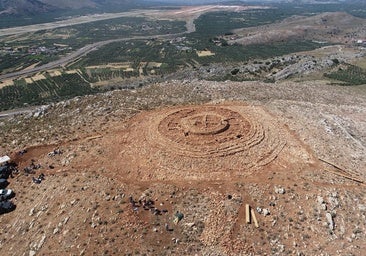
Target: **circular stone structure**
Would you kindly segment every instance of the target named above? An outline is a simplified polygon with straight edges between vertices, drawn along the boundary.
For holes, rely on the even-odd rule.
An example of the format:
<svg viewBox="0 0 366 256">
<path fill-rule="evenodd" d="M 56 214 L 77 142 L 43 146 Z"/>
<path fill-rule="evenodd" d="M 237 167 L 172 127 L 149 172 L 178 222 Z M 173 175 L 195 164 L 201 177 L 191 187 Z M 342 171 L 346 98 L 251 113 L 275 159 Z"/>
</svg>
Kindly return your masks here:
<svg viewBox="0 0 366 256">
<path fill-rule="evenodd" d="M 153 137 L 155 142 L 166 149 L 180 155 L 192 157 L 210 157 L 227 156 L 244 151 L 263 140 L 265 134 L 262 126 L 258 123 L 246 118 L 237 112 L 222 107 L 210 106 L 202 106 L 198 107 L 190 107 L 176 110 L 169 113 L 159 121 L 152 131 Z"/>
<path fill-rule="evenodd" d="M 187 136 L 190 134 L 199 135 L 209 135 L 218 134 L 225 131 L 229 128 L 229 122 L 223 117 L 215 113 L 199 113 L 199 114 L 187 117 L 182 119 L 180 123 L 180 127 L 184 129 L 184 135 Z"/>
<path fill-rule="evenodd" d="M 258 106 L 251 106 L 235 103 L 225 103 L 227 104 L 186 106 L 166 108 L 142 113 L 134 117 L 129 129 L 123 140 L 125 146 L 118 158 L 124 163 L 129 163 L 130 168 L 137 169 L 138 178 L 148 180 L 153 178 L 166 180 L 179 177 L 183 179 L 207 179 L 207 173 L 211 179 L 220 179 L 229 175 L 249 175 L 251 171 L 267 165 L 277 158 L 286 143 L 285 130 L 279 129 L 280 125 L 275 119 L 262 108 Z M 133 177 L 132 172 L 124 175 Z"/>
</svg>

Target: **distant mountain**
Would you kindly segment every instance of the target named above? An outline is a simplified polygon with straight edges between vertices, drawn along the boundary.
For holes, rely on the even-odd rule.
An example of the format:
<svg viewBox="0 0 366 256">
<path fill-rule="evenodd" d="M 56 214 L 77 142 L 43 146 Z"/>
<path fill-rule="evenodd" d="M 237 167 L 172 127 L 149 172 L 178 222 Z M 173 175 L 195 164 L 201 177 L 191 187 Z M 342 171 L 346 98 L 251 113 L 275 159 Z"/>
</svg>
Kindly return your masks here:
<svg viewBox="0 0 366 256">
<path fill-rule="evenodd" d="M 56 7 L 47 4 L 37 0 L 0 0 L 0 16 L 9 15 L 24 15 L 36 13 L 41 13 L 51 11 L 56 9 Z"/>
<path fill-rule="evenodd" d="M 133 8 L 163 4 L 168 4 L 191 5 L 225 2 L 238 3 L 242 3 L 255 1 L 259 0 L 0 0 L 0 17 L 8 17 L 31 16 L 46 14 L 50 12 L 59 13 L 58 11 L 67 12 L 73 11 L 73 14 L 82 14 L 81 10 L 85 10 L 84 14 L 94 12 L 106 12 L 123 11 L 127 9 Z M 298 3 L 346 3 L 362 3 L 366 0 L 263 0 L 260 2 L 271 3 L 279 2 Z"/>
<path fill-rule="evenodd" d="M 76 0 L 78 1 L 72 0 L 37 0 L 47 5 L 55 6 L 56 7 L 66 9 L 64 8 L 69 8 L 76 9 L 88 7 L 96 7 L 96 5 L 95 1 L 89 0 Z"/>
<path fill-rule="evenodd" d="M 5 15 L 10 16 L 36 15 L 53 11 L 64 10 L 74 10 L 87 8 L 96 9 L 100 9 L 117 7 L 122 8 L 126 6 L 130 6 L 135 5 L 141 1 L 137 0 L 74 0 L 0 0 L 0 17 Z"/>
</svg>

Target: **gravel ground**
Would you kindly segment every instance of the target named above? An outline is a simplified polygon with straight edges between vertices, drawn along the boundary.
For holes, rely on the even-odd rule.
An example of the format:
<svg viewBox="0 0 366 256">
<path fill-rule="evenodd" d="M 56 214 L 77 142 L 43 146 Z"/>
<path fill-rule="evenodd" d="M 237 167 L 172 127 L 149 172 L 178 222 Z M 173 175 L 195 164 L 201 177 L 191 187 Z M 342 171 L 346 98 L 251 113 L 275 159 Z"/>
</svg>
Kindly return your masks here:
<svg viewBox="0 0 366 256">
<path fill-rule="evenodd" d="M 1 154 L 9 154 L 19 166 L 20 172 L 11 179 L 9 187 L 17 193 L 13 201 L 17 206 L 15 211 L 0 216 L 0 222 L 3 228 L 0 233 L 0 253 L 11 255 L 53 255 L 61 253 L 71 255 L 286 255 L 361 255 L 365 249 L 366 211 L 364 188 L 365 175 L 366 86 L 351 87 L 333 86 L 321 81 L 299 83 L 285 82 L 269 84 L 257 82 L 210 82 L 197 80 L 187 81 L 172 80 L 134 90 L 119 90 L 98 95 L 81 97 L 40 108 L 35 111 L 0 121 Z M 202 104 L 223 108 L 229 108 L 241 113 L 241 109 L 254 109 L 250 120 L 271 128 L 267 138 L 281 137 L 287 143 L 275 159 L 253 169 L 238 166 L 233 162 L 238 153 L 234 152 L 230 163 L 225 156 L 213 154 L 211 166 L 207 158 L 193 157 L 192 161 L 173 150 L 154 144 L 154 140 L 146 140 L 144 131 L 151 129 L 146 121 L 175 109 L 204 108 Z M 246 223 L 246 203 L 254 210 L 259 226 Z M 41 167 L 28 175 L 23 169 L 40 163 Z M 31 181 L 42 173 L 46 176 L 39 185 Z M 259 143 L 257 151 L 266 154 L 260 147 L 268 145 Z M 184 217 L 175 224 L 176 216 Z M 27 148 L 27 154 L 17 154 Z M 204 162 L 208 165 L 204 168 L 198 168 Z M 223 163 L 219 169 L 215 168 L 219 162 Z"/>
</svg>

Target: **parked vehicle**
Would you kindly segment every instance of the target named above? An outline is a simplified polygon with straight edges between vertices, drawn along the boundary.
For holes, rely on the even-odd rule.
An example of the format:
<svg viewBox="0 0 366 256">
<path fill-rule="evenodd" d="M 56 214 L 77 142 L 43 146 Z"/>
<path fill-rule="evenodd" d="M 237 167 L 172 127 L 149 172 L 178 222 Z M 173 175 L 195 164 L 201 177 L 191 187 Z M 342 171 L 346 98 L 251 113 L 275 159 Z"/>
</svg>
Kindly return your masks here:
<svg viewBox="0 0 366 256">
<path fill-rule="evenodd" d="M 0 202 L 0 214 L 8 213 L 14 210 L 15 210 L 16 206 L 10 201 L 4 201 Z"/>
<path fill-rule="evenodd" d="M 2 189 L 6 188 L 9 183 L 7 180 L 8 179 L 0 179 L 0 189 Z"/>
<path fill-rule="evenodd" d="M 15 193 L 10 189 L 0 189 L 0 201 L 5 201 L 15 196 Z"/>
<path fill-rule="evenodd" d="M 4 166 L 0 166 L 0 179 L 7 179 L 11 174 L 11 168 L 10 170 L 9 166 L 5 165 Z"/>
</svg>

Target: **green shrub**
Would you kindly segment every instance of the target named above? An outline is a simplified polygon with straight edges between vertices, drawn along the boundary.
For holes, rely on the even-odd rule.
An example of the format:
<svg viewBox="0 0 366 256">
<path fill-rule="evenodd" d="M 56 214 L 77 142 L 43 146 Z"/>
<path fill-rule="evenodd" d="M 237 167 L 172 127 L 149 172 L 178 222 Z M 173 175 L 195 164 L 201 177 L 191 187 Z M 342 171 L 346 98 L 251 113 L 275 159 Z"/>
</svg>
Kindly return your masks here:
<svg viewBox="0 0 366 256">
<path fill-rule="evenodd" d="M 338 68 L 338 70 L 330 73 L 325 73 L 324 76 L 328 78 L 344 82 L 344 83 L 340 85 L 357 85 L 366 84 L 366 70 L 363 69 L 357 66 L 355 66 L 350 64 L 346 64 L 343 66 Z"/>
</svg>

